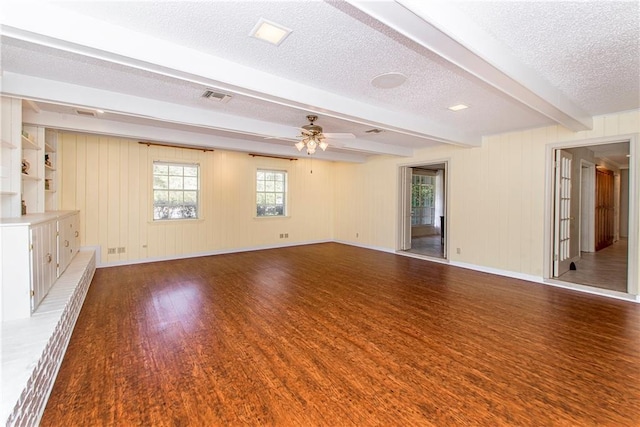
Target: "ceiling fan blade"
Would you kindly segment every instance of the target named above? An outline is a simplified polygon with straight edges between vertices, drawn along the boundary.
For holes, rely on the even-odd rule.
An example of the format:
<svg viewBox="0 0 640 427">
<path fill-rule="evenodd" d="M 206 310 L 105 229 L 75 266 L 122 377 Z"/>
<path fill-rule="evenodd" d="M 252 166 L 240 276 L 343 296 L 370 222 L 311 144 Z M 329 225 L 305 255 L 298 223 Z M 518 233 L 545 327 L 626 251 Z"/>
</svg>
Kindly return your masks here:
<svg viewBox="0 0 640 427">
<path fill-rule="evenodd" d="M 325 138 L 327 139 L 323 140 L 329 144 L 329 147 L 341 148 L 345 146 L 345 143 L 337 140 L 335 139 Z"/>
<path fill-rule="evenodd" d="M 284 137 L 272 136 L 267 136 L 269 137 L 264 137 L 265 140 L 277 140 L 294 142 L 298 142 L 298 140 L 293 138 Z"/>
<path fill-rule="evenodd" d="M 322 134 L 327 138 L 336 139 L 353 139 L 357 137 L 354 134 L 350 133 L 330 133 L 327 132 Z"/>
</svg>

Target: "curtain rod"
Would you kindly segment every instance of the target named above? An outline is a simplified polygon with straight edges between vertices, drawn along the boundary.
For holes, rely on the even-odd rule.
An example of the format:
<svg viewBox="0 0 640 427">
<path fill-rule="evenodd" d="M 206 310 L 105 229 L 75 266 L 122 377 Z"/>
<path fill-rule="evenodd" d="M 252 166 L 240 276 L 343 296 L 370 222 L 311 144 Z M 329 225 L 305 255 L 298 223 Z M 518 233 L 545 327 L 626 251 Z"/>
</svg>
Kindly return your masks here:
<svg viewBox="0 0 640 427">
<path fill-rule="evenodd" d="M 298 160 L 297 158 L 293 158 L 276 156 L 259 154 L 253 153 L 249 153 L 249 156 L 256 157 L 263 157 L 268 158 L 281 159 L 285 160 L 294 161 Z"/>
<path fill-rule="evenodd" d="M 197 147 L 189 146 L 177 145 L 161 143 L 139 141 L 139 144 L 141 144 L 149 146 L 157 146 L 174 148 L 189 149 L 201 151 L 206 152 L 213 152 L 214 150 L 209 148 L 203 147 Z"/>
</svg>

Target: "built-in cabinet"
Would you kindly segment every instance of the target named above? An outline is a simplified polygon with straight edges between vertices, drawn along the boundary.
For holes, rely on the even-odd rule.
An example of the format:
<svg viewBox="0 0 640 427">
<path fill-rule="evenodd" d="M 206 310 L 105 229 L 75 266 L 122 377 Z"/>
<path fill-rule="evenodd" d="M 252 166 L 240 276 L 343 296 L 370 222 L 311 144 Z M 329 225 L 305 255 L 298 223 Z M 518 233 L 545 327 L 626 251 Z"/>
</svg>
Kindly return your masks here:
<svg viewBox="0 0 640 427">
<path fill-rule="evenodd" d="M 2 292 L 2 321 L 29 317 L 37 308 L 56 281 L 64 272 L 79 249 L 79 211 L 59 211 L 37 214 L 31 214 L 16 218 L 8 218 L 0 219 L 0 249 L 2 268 L 1 278 Z"/>
<path fill-rule="evenodd" d="M 21 141 L 22 119 L 22 102 L 18 99 L 5 97 L 1 97 L 0 112 L 0 192 L 1 205 L 0 217 L 13 217 L 20 216 L 21 212 L 21 193 L 22 189 L 21 172 L 21 162 L 22 154 Z"/>
<path fill-rule="evenodd" d="M 58 187 L 57 162 L 57 131 L 39 126 L 30 125 L 22 123 L 22 100 L 13 98 L 2 97 L 1 113 L 2 117 L 1 126 L 1 144 L 0 195 L 2 202 L 0 217 L 4 218 L 21 216 L 24 209 L 27 214 L 56 210 L 58 207 L 56 194 Z"/>
</svg>

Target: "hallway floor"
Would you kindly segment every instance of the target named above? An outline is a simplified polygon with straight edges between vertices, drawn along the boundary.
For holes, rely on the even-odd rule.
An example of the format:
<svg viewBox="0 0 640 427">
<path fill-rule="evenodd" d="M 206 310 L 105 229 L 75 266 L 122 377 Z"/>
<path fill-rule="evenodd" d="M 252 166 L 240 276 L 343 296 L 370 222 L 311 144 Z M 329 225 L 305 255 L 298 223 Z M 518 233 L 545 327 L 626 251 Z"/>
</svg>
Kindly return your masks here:
<svg viewBox="0 0 640 427">
<path fill-rule="evenodd" d="M 406 252 L 427 256 L 432 257 L 440 258 L 444 258 L 444 246 L 441 241 L 441 237 L 438 233 L 438 235 L 433 235 L 420 237 L 416 237 L 411 239 L 411 249 L 407 250 Z"/>
<path fill-rule="evenodd" d="M 576 270 L 571 270 L 557 278 L 563 281 L 622 292 L 627 292 L 627 272 L 628 246 L 627 239 L 621 239 L 612 245 L 599 251 L 594 253 L 582 252 L 580 260 L 576 262 Z"/>
</svg>

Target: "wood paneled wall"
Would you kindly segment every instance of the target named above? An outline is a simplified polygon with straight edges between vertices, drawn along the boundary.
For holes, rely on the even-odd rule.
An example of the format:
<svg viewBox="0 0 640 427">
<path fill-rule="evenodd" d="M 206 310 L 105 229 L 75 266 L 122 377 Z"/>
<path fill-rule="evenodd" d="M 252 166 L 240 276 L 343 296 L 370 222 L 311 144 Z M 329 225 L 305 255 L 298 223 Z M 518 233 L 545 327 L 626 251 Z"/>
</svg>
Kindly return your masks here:
<svg viewBox="0 0 640 427">
<path fill-rule="evenodd" d="M 335 235 L 338 240 L 393 250 L 396 246 L 398 203 L 398 170 L 399 166 L 449 161 L 449 258 L 454 261 L 539 277 L 543 277 L 546 161 L 546 148 L 548 144 L 636 133 L 640 132 L 640 111 L 634 111 L 614 115 L 594 117 L 594 130 L 574 133 L 558 126 L 508 133 L 484 138 L 481 147 L 470 149 L 454 147 L 427 148 L 419 151 L 410 159 L 393 157 L 375 158 L 363 165 L 340 164 L 336 166 L 336 182 L 342 183 L 336 189 L 336 208 L 340 209 L 352 203 L 354 207 L 336 223 Z M 456 248 L 460 248 L 460 254 L 456 254 Z"/>
<path fill-rule="evenodd" d="M 544 275 L 544 245 L 546 148 L 548 144 L 640 133 L 640 111 L 633 111 L 614 115 L 595 117 L 593 130 L 574 133 L 556 126 L 485 137 L 480 147 L 471 149 L 447 146 L 418 150 L 412 158 L 375 156 L 363 164 L 337 163 L 314 161 L 312 175 L 310 158 L 293 161 L 253 158 L 243 153 L 219 151 L 208 153 L 190 150 L 143 146 L 132 140 L 80 134 L 64 133 L 61 139 L 61 209 L 79 209 L 82 213 L 83 245 L 102 247 L 102 262 L 110 263 L 170 257 L 332 239 L 392 251 L 396 249 L 398 229 L 398 175 L 400 166 L 449 161 L 449 257 L 452 261 L 539 277 Z M 203 220 L 157 225 L 150 221 L 150 167 L 153 160 L 182 160 L 202 163 Z M 254 219 L 253 179 L 257 167 L 271 167 L 289 170 L 291 217 L 284 219 Z M 126 254 L 106 256 L 106 247 L 127 247 Z M 279 233 L 289 233 L 289 239 L 279 239 Z"/>
<path fill-rule="evenodd" d="M 206 152 L 188 149 L 141 145 L 137 140 L 76 133 L 62 133 L 59 146 L 61 190 L 60 199 L 61 209 L 78 209 L 81 213 L 81 237 L 83 246 L 100 246 L 102 264 L 177 257 L 198 254 L 291 244 L 301 242 L 323 241 L 332 239 L 333 219 L 333 162 L 314 161 L 312 165 L 305 159 L 294 161 L 249 156 L 248 154 L 222 151 Z M 151 169 L 154 160 L 200 163 L 201 169 L 201 219 L 193 221 L 152 222 Z M 270 168 L 288 171 L 289 195 L 289 218 L 255 218 L 255 173 L 257 168 Z M 125 247 L 126 253 L 107 255 L 107 248 Z M 281 239 L 279 234 L 286 234 L 290 237 Z"/>
</svg>

